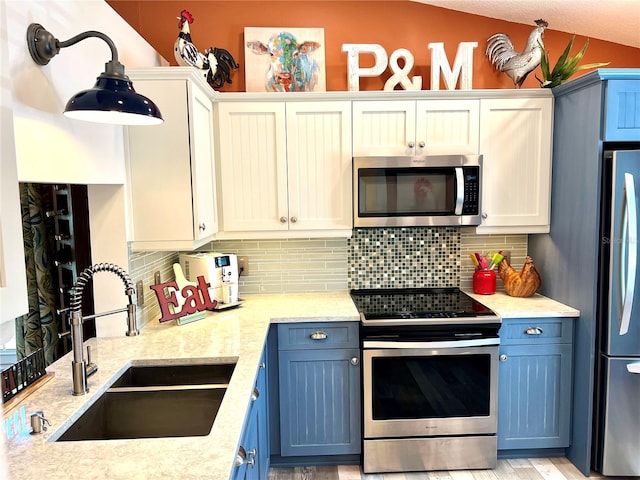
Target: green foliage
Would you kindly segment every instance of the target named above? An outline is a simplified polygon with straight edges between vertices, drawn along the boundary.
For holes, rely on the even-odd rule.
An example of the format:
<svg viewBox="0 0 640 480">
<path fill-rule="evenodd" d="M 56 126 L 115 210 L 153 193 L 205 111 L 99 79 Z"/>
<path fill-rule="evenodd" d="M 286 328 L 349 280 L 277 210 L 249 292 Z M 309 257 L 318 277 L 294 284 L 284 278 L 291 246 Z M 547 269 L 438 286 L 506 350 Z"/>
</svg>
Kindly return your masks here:
<svg viewBox="0 0 640 480">
<path fill-rule="evenodd" d="M 585 44 L 579 52 L 573 56 L 569 55 L 575 39 L 575 35 L 573 35 L 567 46 L 558 60 L 552 71 L 550 71 L 548 54 L 540 43 L 539 44 L 543 52 L 540 65 L 543 77 L 542 81 L 536 76 L 542 88 L 552 88 L 566 82 L 573 75 L 579 71 L 607 66 L 610 62 L 602 63 L 595 63 L 578 66 L 579 61 L 583 58 L 589 43 L 588 37 Z"/>
</svg>

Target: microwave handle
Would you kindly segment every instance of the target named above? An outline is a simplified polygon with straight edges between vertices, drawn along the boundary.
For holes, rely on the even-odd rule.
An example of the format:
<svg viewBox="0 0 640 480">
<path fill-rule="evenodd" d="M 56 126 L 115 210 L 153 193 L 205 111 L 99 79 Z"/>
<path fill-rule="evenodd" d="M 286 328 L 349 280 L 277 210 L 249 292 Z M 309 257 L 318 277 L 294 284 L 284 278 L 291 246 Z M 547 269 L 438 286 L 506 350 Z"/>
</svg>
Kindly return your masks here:
<svg viewBox="0 0 640 480">
<path fill-rule="evenodd" d="M 464 200 L 464 181 L 463 170 L 460 166 L 455 168 L 456 190 L 456 203 L 454 213 L 456 215 L 462 215 L 463 206 Z"/>
</svg>

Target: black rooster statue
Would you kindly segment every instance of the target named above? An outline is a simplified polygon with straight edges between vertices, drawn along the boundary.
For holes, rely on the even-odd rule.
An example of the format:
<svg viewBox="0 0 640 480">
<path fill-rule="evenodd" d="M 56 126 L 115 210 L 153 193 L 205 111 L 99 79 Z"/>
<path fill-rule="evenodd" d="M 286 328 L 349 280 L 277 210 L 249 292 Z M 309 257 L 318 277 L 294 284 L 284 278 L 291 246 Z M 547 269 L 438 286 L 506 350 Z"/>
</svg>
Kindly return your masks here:
<svg viewBox="0 0 640 480">
<path fill-rule="evenodd" d="M 177 62 L 180 66 L 191 66 L 198 69 L 203 70 L 203 74 L 206 80 L 212 88 L 217 89 L 221 88 L 225 83 L 232 84 L 231 75 L 231 71 L 240 68 L 233 57 L 227 50 L 215 47 L 211 47 L 207 49 L 202 54 L 193 43 L 190 32 L 189 24 L 193 23 L 194 17 L 186 10 L 182 10 L 179 19 L 178 27 L 180 32 L 174 44 L 174 55 Z"/>
<path fill-rule="evenodd" d="M 531 72 L 540 64 L 543 53 L 543 34 L 548 25 L 545 20 L 539 19 L 534 21 L 537 26 L 529 35 L 525 49 L 522 53 L 516 52 L 509 36 L 503 33 L 497 33 L 488 38 L 487 43 L 486 54 L 492 64 L 500 71 L 504 73 L 512 79 L 515 86 L 519 89 L 530 72 Z"/>
</svg>

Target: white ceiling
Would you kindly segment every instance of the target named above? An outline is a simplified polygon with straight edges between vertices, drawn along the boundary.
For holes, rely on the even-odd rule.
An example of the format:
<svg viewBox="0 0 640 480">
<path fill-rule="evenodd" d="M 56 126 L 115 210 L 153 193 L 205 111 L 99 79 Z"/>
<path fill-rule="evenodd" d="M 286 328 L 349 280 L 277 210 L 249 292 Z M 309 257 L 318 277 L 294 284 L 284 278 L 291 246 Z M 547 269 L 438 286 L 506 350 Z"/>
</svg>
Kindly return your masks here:
<svg viewBox="0 0 640 480">
<path fill-rule="evenodd" d="M 517 23 L 532 25 L 535 19 L 542 18 L 549 23 L 549 29 L 586 36 L 629 46 L 640 48 L 640 0 L 412 0 L 417 2 Z"/>
</svg>

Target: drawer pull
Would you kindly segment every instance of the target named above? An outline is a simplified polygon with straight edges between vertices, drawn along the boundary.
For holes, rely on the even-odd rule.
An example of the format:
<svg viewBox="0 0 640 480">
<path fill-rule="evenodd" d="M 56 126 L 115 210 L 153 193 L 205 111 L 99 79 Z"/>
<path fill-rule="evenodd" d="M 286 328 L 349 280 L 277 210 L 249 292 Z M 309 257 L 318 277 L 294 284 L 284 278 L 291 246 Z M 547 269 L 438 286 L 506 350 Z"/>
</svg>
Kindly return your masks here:
<svg viewBox="0 0 640 480">
<path fill-rule="evenodd" d="M 539 335 L 543 333 L 543 331 L 541 328 L 537 327 L 530 327 L 526 329 L 524 333 L 528 335 Z"/>
<path fill-rule="evenodd" d="M 320 331 L 315 331 L 310 334 L 310 338 L 314 340 L 323 340 L 327 338 L 328 336 L 326 332 Z"/>
</svg>

